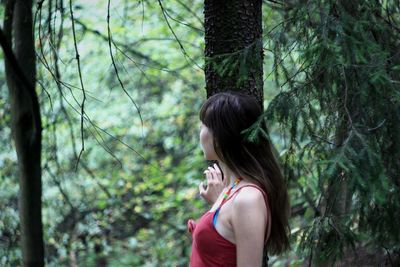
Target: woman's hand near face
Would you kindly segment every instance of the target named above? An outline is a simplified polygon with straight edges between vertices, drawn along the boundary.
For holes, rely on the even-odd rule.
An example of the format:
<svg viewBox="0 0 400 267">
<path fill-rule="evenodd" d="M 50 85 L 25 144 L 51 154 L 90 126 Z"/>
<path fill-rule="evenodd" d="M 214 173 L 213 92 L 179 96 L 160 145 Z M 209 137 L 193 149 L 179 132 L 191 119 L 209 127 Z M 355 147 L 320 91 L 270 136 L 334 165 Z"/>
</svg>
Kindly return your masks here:
<svg viewBox="0 0 400 267">
<path fill-rule="evenodd" d="M 222 174 L 217 164 L 215 164 L 211 167 L 207 167 L 209 168 L 203 172 L 206 176 L 207 182 L 207 187 L 205 187 L 203 182 L 202 181 L 199 185 L 199 189 L 200 195 L 204 200 L 205 198 L 206 202 L 212 205 L 218 198 L 218 197 L 223 190 L 224 188 L 224 184 L 222 180 Z"/>
</svg>

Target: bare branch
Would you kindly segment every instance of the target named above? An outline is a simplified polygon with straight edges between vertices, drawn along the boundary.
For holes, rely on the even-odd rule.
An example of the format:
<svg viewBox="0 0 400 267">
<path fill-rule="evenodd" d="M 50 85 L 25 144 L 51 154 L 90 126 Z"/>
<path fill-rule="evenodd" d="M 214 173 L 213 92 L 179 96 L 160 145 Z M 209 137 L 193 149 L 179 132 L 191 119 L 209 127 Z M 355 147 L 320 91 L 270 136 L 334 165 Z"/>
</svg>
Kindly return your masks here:
<svg viewBox="0 0 400 267">
<path fill-rule="evenodd" d="M 117 41 L 113 39 L 113 44 L 117 49 L 121 53 L 136 65 L 144 66 L 148 68 L 154 69 L 170 73 L 175 77 L 182 80 L 186 84 L 195 90 L 198 88 L 198 85 L 192 82 L 185 77 L 180 74 L 179 70 L 188 66 L 187 63 L 181 67 L 176 68 L 178 69 L 169 70 L 167 65 L 164 64 L 153 59 L 149 56 L 142 53 L 134 49 L 132 44 L 127 45 L 127 44 Z M 99 31 L 88 27 L 82 22 L 76 18 L 75 22 L 81 26 L 84 31 L 87 31 L 95 35 L 108 42 L 108 36 L 104 35 Z M 134 61 L 132 58 L 127 55 L 127 52 L 138 58 L 142 59 L 151 64 L 151 65 L 138 62 Z M 125 51 L 125 52 L 121 49 L 122 47 Z"/>
<path fill-rule="evenodd" d="M 116 66 L 112 50 L 112 45 L 111 47 L 112 41 L 112 39 L 110 25 L 110 6 L 111 0 L 108 0 L 107 13 L 107 25 L 108 39 L 109 51 L 112 62 L 113 67 L 118 80 L 121 87 L 124 92 L 128 97 L 130 100 L 134 105 L 137 111 L 141 122 L 142 127 L 142 129 L 144 125 L 141 113 L 139 107 L 130 95 L 125 88 L 124 84 L 123 84 L 119 75 L 118 69 Z"/>
<path fill-rule="evenodd" d="M 164 8 L 160 0 L 158 0 L 163 16 L 166 22 L 168 27 L 178 43 L 181 50 L 184 56 L 187 60 L 189 60 L 195 64 L 199 69 L 204 70 L 201 66 L 197 65 L 199 64 L 193 60 L 186 51 L 181 42 L 177 36 L 175 32 L 169 22 L 167 15 L 168 14 Z"/>
<path fill-rule="evenodd" d="M 75 210 L 76 209 L 74 205 L 72 203 L 68 195 L 64 190 L 61 184 L 61 183 L 55 175 L 50 169 L 46 162 L 43 168 L 43 169 L 47 171 L 48 175 L 49 174 L 53 181 L 57 186 L 57 187 L 65 200 L 70 207 L 71 210 Z"/>
<path fill-rule="evenodd" d="M 174 12 L 176 14 L 175 12 L 170 9 L 166 8 L 165 9 L 165 14 L 172 20 L 178 23 L 179 24 L 183 25 L 192 29 L 198 32 L 203 33 L 204 33 L 204 30 L 202 29 L 200 29 L 188 23 L 181 20 L 170 15 L 170 11 L 171 13 Z"/>
<path fill-rule="evenodd" d="M 175 0 L 183 7 L 192 15 L 196 18 L 203 27 L 204 29 L 204 24 L 203 19 L 199 17 L 195 11 L 191 10 L 189 6 L 188 6 L 180 0 Z"/>
<path fill-rule="evenodd" d="M 78 69 L 79 78 L 83 95 L 83 98 L 80 106 L 81 108 L 81 141 L 82 143 L 81 150 L 78 157 L 76 164 L 76 170 L 79 163 L 80 158 L 85 148 L 84 147 L 84 116 L 83 118 L 84 113 L 84 109 L 86 98 L 85 88 L 84 87 L 82 75 L 80 61 L 80 57 L 77 45 L 76 35 L 75 28 L 74 14 L 73 13 L 72 0 L 69 0 L 70 15 L 72 26 L 74 45 L 76 57 Z"/>
</svg>

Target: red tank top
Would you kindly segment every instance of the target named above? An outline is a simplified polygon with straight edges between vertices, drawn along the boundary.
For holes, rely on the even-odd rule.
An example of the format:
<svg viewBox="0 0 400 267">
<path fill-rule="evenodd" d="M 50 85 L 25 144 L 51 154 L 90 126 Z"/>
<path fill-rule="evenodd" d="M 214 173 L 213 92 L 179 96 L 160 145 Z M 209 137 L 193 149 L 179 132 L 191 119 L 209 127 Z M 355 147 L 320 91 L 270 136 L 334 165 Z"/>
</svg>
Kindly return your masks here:
<svg viewBox="0 0 400 267">
<path fill-rule="evenodd" d="M 210 267 L 225 266 L 227 267 L 236 266 L 236 245 L 226 239 L 218 233 L 213 224 L 213 217 L 216 211 L 208 212 L 203 214 L 196 226 L 193 220 L 188 220 L 188 226 L 189 230 L 192 234 L 192 253 L 190 259 L 190 267 Z M 225 203 L 229 200 L 244 187 L 253 187 L 259 189 L 263 194 L 267 209 L 269 210 L 268 200 L 265 192 L 255 185 L 245 185 L 240 187 L 229 197 Z M 267 220 L 268 225 L 266 231 L 266 238 L 269 234 L 270 228 L 270 219 Z M 267 212 L 269 218 L 270 213 Z M 224 204 L 223 202 L 219 208 Z"/>
</svg>

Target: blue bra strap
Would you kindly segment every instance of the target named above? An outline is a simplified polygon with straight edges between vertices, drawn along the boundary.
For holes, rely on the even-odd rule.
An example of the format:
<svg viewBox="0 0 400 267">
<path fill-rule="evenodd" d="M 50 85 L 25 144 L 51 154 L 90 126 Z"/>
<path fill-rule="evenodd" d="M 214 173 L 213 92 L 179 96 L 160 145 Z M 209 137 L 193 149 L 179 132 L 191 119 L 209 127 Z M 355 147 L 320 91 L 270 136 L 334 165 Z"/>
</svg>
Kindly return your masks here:
<svg viewBox="0 0 400 267">
<path fill-rule="evenodd" d="M 237 178 L 235 182 L 234 182 L 232 186 L 226 194 L 225 192 L 225 195 L 221 203 L 215 212 L 213 216 L 213 222 L 214 228 L 216 225 L 217 217 L 218 217 L 220 209 L 225 203 L 227 201 L 234 195 L 235 195 L 235 193 L 239 192 L 241 188 L 240 188 L 231 195 L 229 196 L 230 193 L 233 188 L 238 184 L 239 184 L 242 179 L 241 178 Z M 227 199 L 225 198 L 228 197 Z"/>
<path fill-rule="evenodd" d="M 219 214 L 220 208 L 220 206 L 215 212 L 213 216 L 213 226 L 216 227 L 217 218 Z"/>
</svg>

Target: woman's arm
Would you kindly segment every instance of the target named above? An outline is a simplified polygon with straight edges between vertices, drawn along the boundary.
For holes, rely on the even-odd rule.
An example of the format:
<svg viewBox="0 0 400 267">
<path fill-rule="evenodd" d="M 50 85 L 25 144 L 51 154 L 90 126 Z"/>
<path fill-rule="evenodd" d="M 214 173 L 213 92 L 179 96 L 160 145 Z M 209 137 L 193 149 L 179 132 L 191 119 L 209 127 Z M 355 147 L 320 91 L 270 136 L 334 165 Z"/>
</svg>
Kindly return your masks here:
<svg viewBox="0 0 400 267">
<path fill-rule="evenodd" d="M 247 266 L 251 267 L 262 266 L 262 262 L 264 243 L 265 234 L 267 222 L 267 212 L 265 202 L 262 193 L 257 189 L 249 187 L 241 189 L 241 192 L 235 198 L 233 203 L 232 220 L 232 224 L 235 237 L 237 256 L 237 266 L 242 267 Z"/>
</svg>

